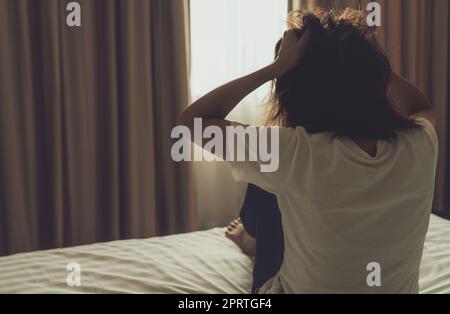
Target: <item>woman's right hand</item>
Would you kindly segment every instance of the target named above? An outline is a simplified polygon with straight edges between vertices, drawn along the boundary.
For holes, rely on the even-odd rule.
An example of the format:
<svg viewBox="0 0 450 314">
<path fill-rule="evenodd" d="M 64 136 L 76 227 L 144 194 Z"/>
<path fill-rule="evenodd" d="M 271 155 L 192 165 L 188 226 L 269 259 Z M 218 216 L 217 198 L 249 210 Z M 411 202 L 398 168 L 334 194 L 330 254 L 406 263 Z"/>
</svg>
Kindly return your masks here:
<svg viewBox="0 0 450 314">
<path fill-rule="evenodd" d="M 299 39 L 298 34 L 299 30 L 291 29 L 284 33 L 281 45 L 278 56 L 272 65 L 275 77 L 278 78 L 286 74 L 295 68 L 300 62 L 304 54 L 305 49 L 307 46 L 311 38 L 311 30 L 306 30 Z"/>
</svg>

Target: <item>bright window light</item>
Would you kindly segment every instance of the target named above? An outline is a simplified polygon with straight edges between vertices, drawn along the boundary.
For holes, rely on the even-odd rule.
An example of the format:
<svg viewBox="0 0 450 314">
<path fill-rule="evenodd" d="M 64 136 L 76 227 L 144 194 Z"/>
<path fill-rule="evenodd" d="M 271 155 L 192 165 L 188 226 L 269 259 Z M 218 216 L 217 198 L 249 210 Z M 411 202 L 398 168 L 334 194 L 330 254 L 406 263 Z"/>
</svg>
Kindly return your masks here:
<svg viewBox="0 0 450 314">
<path fill-rule="evenodd" d="M 286 27 L 287 9 L 287 0 L 190 0 L 191 12 L 191 45 L 192 53 L 191 92 L 194 100 L 222 84 L 263 67 L 273 61 L 275 44 L 281 37 Z M 253 93 L 243 101 L 244 105 L 234 112 L 231 117 L 247 123 L 257 123 L 260 118 L 259 112 L 266 99 L 271 85 L 266 84 Z"/>
</svg>

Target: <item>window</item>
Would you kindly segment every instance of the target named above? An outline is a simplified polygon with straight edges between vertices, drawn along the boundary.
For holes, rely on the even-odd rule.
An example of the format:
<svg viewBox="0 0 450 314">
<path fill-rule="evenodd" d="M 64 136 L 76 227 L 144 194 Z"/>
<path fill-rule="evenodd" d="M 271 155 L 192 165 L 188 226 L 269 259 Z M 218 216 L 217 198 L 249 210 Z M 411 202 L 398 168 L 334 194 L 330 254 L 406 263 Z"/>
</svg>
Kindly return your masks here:
<svg viewBox="0 0 450 314">
<path fill-rule="evenodd" d="M 281 37 L 286 27 L 286 20 L 288 7 L 287 0 L 191 0 L 191 37 L 192 61 L 191 92 L 194 100 L 222 84 L 258 69 L 273 61 L 275 44 Z M 243 101 L 244 105 L 239 107 L 232 115 L 235 119 L 249 123 L 256 123 L 259 111 L 268 93 L 270 85 L 266 84 L 248 97 Z"/>
<path fill-rule="evenodd" d="M 288 9 L 287 0 L 191 0 L 191 54 L 192 58 L 191 71 L 191 93 L 194 100 L 222 84 L 265 66 L 273 61 L 275 44 L 281 37 L 286 27 L 286 21 Z M 241 204 L 245 190 L 245 184 L 238 184 L 232 180 L 230 170 L 226 163 L 216 162 L 200 162 L 194 164 L 196 176 L 198 222 L 200 229 L 206 229 L 220 225 L 224 225 L 235 218 L 236 212 Z M 250 124 L 257 123 L 262 120 L 261 110 L 270 87 L 269 82 L 247 97 L 238 108 L 231 113 L 229 119 Z"/>
</svg>

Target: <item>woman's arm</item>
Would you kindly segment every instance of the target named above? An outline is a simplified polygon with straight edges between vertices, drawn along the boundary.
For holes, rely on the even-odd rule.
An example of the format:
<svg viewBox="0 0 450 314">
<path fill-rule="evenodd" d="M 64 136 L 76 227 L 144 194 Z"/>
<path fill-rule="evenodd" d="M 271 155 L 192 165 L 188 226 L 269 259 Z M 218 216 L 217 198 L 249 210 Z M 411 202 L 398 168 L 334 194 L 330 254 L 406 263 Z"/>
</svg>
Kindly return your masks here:
<svg viewBox="0 0 450 314">
<path fill-rule="evenodd" d="M 291 30 L 284 33 L 279 55 L 274 63 L 251 74 L 228 83 L 216 89 L 199 99 L 184 111 L 179 118 L 179 123 L 193 129 L 195 118 L 203 118 L 202 124 L 204 128 L 210 125 L 215 125 L 224 128 L 231 123 L 224 119 L 238 104 L 242 99 L 262 85 L 267 82 L 283 75 L 295 67 L 300 61 L 306 44 L 309 39 L 310 33 L 306 31 L 301 38 L 298 38 L 298 32 Z"/>
<path fill-rule="evenodd" d="M 389 89 L 390 96 L 394 104 L 399 110 L 403 114 L 409 117 L 417 118 L 418 117 L 422 117 L 430 121 L 435 126 L 435 117 L 430 103 L 426 96 L 415 86 L 407 80 L 396 73 L 392 72 Z"/>
<path fill-rule="evenodd" d="M 194 118 L 202 118 L 203 126 L 213 125 L 230 124 L 224 120 L 229 113 L 237 106 L 239 102 L 252 92 L 265 83 L 275 78 L 276 74 L 275 64 L 272 64 L 251 74 L 230 82 L 212 91 L 199 99 L 186 109 L 179 118 L 179 123 L 193 129 Z"/>
</svg>

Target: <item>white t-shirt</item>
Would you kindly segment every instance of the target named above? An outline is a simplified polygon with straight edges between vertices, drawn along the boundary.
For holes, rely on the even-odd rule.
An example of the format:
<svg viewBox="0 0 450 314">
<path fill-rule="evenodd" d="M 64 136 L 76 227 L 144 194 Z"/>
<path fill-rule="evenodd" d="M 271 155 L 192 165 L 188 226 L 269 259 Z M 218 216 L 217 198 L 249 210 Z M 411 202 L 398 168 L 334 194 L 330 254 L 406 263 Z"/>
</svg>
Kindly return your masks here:
<svg viewBox="0 0 450 314">
<path fill-rule="evenodd" d="M 377 157 L 371 157 L 350 139 L 334 138 L 329 133 L 309 134 L 302 128 L 280 128 L 280 158 L 279 169 L 273 173 L 260 172 L 259 162 L 230 162 L 235 180 L 252 183 L 276 195 L 282 216 L 285 246 L 284 260 L 279 273 L 260 288 L 260 293 L 418 293 L 419 268 L 432 205 L 438 150 L 438 142 L 434 127 L 426 120 L 421 118 L 416 120 L 424 129 L 401 132 L 397 140 L 391 142 L 379 141 Z M 371 285 L 381 278 L 381 287 L 368 287 L 368 276 Z M 368 269 L 369 263 L 377 263 L 380 267 L 379 278 L 376 267 Z"/>
</svg>

